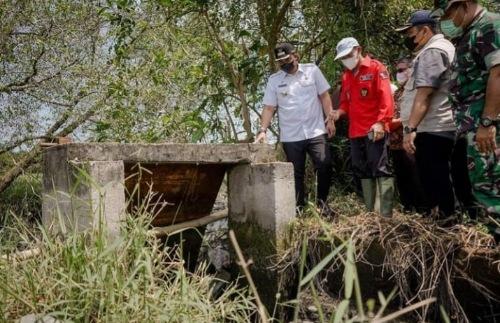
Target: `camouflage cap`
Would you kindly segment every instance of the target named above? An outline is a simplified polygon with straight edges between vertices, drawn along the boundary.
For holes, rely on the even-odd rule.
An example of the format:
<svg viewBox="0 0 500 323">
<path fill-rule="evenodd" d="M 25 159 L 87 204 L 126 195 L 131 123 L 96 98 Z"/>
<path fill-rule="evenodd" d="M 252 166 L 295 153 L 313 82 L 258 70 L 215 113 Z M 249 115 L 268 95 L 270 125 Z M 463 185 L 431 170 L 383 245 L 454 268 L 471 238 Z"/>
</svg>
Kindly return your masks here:
<svg viewBox="0 0 500 323">
<path fill-rule="evenodd" d="M 438 17 L 443 15 L 447 9 L 449 9 L 452 4 L 458 2 L 469 1 L 467 0 L 434 0 L 434 10 L 431 15 L 433 17 Z"/>
</svg>

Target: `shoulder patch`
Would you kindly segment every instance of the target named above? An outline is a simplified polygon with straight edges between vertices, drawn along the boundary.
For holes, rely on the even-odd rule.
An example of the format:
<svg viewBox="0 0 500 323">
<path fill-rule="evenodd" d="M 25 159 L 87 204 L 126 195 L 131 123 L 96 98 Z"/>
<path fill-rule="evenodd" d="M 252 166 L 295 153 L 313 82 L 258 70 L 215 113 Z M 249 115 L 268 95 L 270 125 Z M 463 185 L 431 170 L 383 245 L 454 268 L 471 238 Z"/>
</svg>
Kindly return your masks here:
<svg viewBox="0 0 500 323">
<path fill-rule="evenodd" d="M 381 72 L 380 73 L 380 78 L 383 79 L 389 79 L 389 73 L 387 71 L 383 71 Z"/>
</svg>

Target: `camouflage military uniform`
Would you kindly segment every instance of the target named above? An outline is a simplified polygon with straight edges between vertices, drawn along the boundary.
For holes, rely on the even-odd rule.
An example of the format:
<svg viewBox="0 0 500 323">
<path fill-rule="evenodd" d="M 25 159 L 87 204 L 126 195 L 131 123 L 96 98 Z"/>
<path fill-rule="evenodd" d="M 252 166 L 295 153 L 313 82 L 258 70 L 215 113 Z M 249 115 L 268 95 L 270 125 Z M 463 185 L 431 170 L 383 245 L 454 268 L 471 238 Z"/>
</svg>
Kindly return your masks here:
<svg viewBox="0 0 500 323">
<path fill-rule="evenodd" d="M 453 105 L 459 134 L 464 135 L 468 138 L 468 151 L 469 175 L 474 189 L 474 193 L 479 202 L 491 213 L 500 215 L 500 149 L 494 154 L 488 155 L 481 154 L 478 150 L 474 137 L 484 110 L 487 83 L 490 74 L 489 70 L 500 63 L 500 15 L 488 12 L 484 9 L 474 20 L 470 26 L 464 31 L 464 35 L 455 42 L 457 48 L 456 57 L 453 67 L 452 84 L 450 90 L 450 99 Z M 497 125 L 497 134 L 496 141 L 499 148 L 500 148 L 500 130 Z"/>
</svg>

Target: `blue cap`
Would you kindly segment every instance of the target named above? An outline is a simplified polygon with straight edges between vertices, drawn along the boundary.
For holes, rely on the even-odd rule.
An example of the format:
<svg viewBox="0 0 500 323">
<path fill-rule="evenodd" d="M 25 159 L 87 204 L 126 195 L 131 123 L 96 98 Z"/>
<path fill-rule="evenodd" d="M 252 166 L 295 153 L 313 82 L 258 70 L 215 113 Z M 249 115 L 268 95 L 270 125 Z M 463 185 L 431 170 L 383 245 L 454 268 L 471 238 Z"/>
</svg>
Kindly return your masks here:
<svg viewBox="0 0 500 323">
<path fill-rule="evenodd" d="M 356 47 L 360 46 L 358 42 L 355 38 L 351 37 L 349 37 L 341 40 L 337 45 L 336 49 L 337 55 L 336 54 L 335 60 L 336 60 L 343 57 L 347 55 L 351 52 L 354 47 Z"/>
<path fill-rule="evenodd" d="M 409 29 L 409 28 L 421 25 L 435 25 L 437 22 L 435 18 L 433 18 L 432 13 L 430 10 L 420 10 L 413 13 L 408 21 L 405 25 L 401 27 L 396 29 L 397 32 L 403 32 Z"/>
</svg>

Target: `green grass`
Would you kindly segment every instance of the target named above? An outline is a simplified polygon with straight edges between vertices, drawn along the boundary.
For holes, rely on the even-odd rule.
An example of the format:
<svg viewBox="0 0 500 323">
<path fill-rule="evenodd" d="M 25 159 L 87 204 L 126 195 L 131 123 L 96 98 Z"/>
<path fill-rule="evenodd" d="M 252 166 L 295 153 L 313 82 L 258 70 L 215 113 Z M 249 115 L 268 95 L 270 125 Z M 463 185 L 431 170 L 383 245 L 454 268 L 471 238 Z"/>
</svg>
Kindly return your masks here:
<svg viewBox="0 0 500 323">
<path fill-rule="evenodd" d="M 19 176 L 5 191 L 0 194 L 0 219 L 2 223 L 10 217 L 12 213 L 19 217 L 29 220 L 35 221 L 41 218 L 41 203 L 42 174 L 38 173 L 26 173 L 26 174 Z"/>
<path fill-rule="evenodd" d="M 113 240 L 106 238 L 106 233 L 97 231 L 67 235 L 64 240 L 57 236 L 51 236 L 40 228 L 41 238 L 37 241 L 32 241 L 34 237 L 23 229 L 16 229 L 30 246 L 42 246 L 41 255 L 22 261 L 0 260 L 0 312 L 4 321 L 12 321 L 30 313 L 51 315 L 59 319 L 80 322 L 192 322 L 200 321 L 211 322 L 232 321 L 247 322 L 255 311 L 253 300 L 247 290 L 231 285 L 216 299 L 212 299 L 212 287 L 216 279 L 201 269 L 194 273 L 187 272 L 178 256 L 178 250 L 165 247 L 147 233 L 148 221 L 143 217 L 133 219 L 129 218 L 121 237 Z"/>
</svg>

